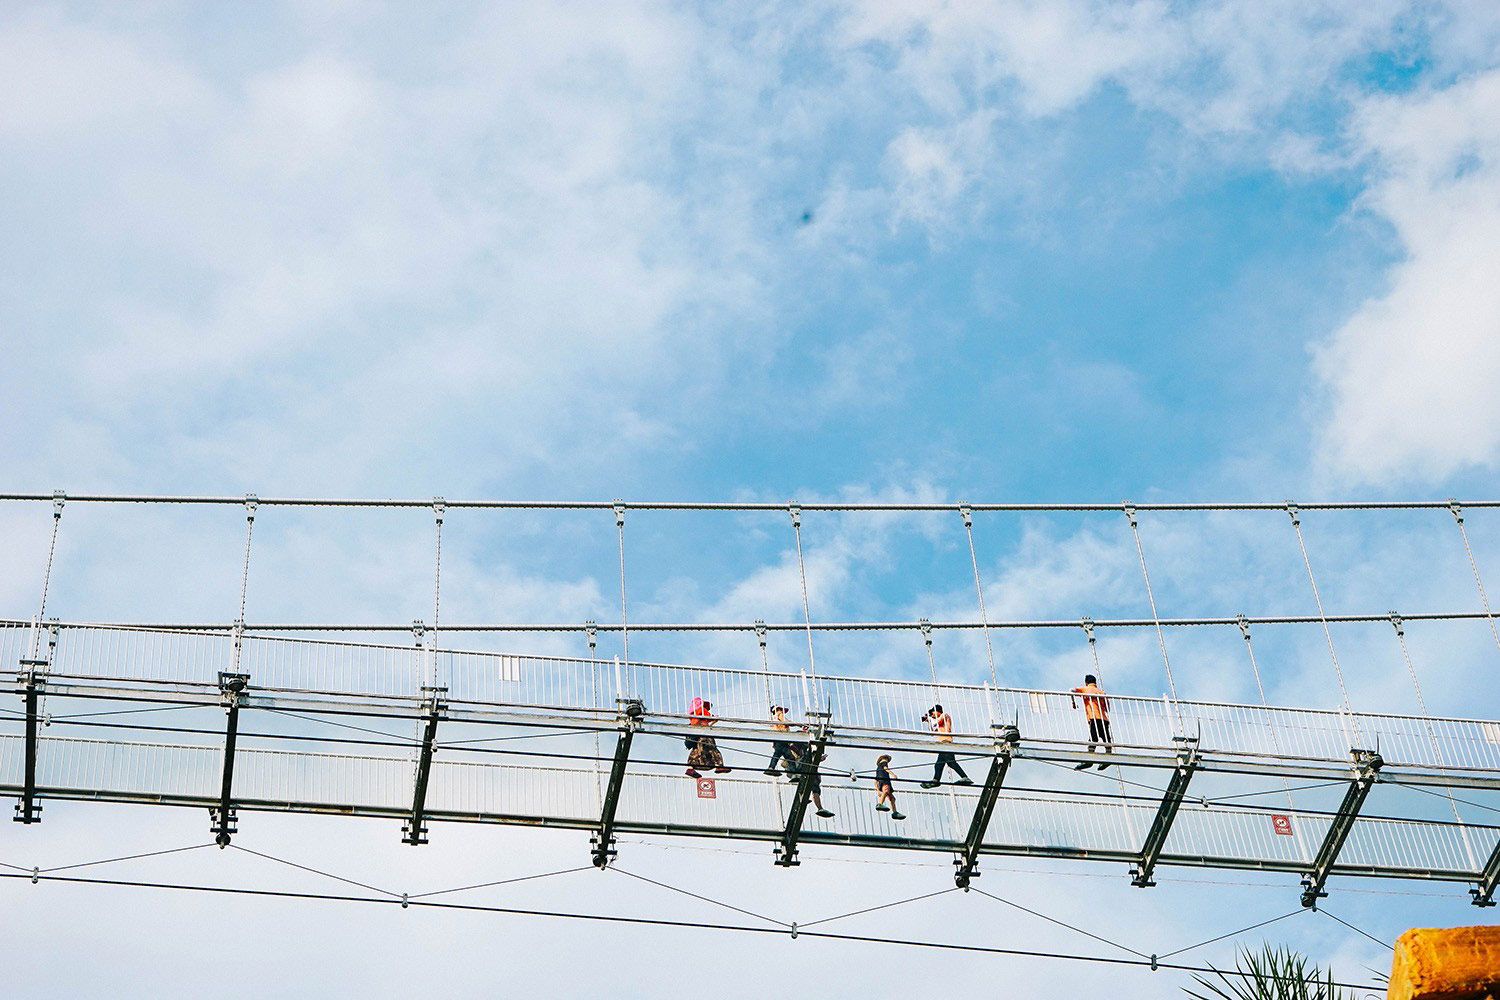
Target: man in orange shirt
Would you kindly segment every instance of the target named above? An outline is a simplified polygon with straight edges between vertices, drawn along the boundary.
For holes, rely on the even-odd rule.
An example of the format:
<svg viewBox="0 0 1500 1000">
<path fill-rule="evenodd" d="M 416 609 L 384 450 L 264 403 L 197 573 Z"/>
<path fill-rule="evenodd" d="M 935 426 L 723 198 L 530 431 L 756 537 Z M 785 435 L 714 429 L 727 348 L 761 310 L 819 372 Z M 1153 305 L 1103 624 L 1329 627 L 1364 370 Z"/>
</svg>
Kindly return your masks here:
<svg viewBox="0 0 1500 1000">
<path fill-rule="evenodd" d="M 1089 752 L 1094 753 L 1097 745 L 1103 743 L 1106 753 L 1112 753 L 1112 743 L 1108 713 L 1108 702 L 1094 675 L 1086 674 L 1083 686 L 1072 689 L 1073 693 L 1082 695 L 1086 717 L 1088 721 L 1090 746 Z M 1075 765 L 1076 770 L 1086 769 L 1091 765 L 1085 762 Z M 1098 764 L 1100 771 L 1109 766 L 1108 761 Z M 1077 701 L 1070 696 L 1070 700 L 1076 709 Z"/>
<path fill-rule="evenodd" d="M 927 789 L 938 787 L 941 783 L 944 767 L 950 767 L 959 775 L 954 784 L 965 785 L 973 785 L 972 781 L 962 769 L 953 753 L 949 751 L 938 754 L 932 780 L 921 782 L 920 787 Z M 952 744 L 952 720 L 940 704 L 935 704 L 922 719 L 929 724 L 940 744 Z"/>
</svg>

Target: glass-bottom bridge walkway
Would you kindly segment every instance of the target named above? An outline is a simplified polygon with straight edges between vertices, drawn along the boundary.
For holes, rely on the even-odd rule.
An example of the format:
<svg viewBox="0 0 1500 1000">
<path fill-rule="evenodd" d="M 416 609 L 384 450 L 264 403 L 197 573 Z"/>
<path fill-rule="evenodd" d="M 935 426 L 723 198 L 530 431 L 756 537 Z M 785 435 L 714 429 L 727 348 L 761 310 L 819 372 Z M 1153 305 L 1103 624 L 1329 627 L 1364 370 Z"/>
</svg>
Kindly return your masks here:
<svg viewBox="0 0 1500 1000">
<path fill-rule="evenodd" d="M 510 823 L 591 831 L 595 864 L 609 864 L 616 834 L 733 838 L 767 842 L 778 864 L 793 865 L 806 844 L 951 852 L 959 885 L 983 873 L 983 857 L 1001 855 L 1123 862 L 1136 885 L 1148 886 L 1158 865 L 1286 872 L 1301 877 L 1303 905 L 1314 905 L 1332 875 L 1467 882 L 1474 903 L 1490 905 L 1500 874 L 1500 826 L 1472 821 L 1473 814 L 1500 815 L 1500 722 L 1109 696 L 1113 753 L 1091 753 L 1083 710 L 1068 692 L 494 653 L 216 632 L 0 621 L 0 673 L 14 699 L 0 706 L 0 792 L 17 797 L 16 820 L 36 823 L 48 799 L 160 804 L 207 808 L 220 843 L 228 843 L 243 812 L 279 810 L 401 819 L 408 843 L 424 843 L 433 822 Z M 715 739 L 733 773 L 686 776 L 684 740 L 707 734 Z M 880 753 L 892 755 L 902 822 L 874 809 L 873 765 Z M 943 751 L 954 752 L 974 783 L 919 789 Z M 809 766 L 770 776 L 762 772 L 778 739 L 794 743 Z M 954 719 L 952 744 L 938 744 L 921 720 L 935 702 Z M 687 708 L 696 697 L 712 702 L 715 725 L 691 726 Z M 773 731 L 766 713 L 772 703 L 789 707 L 790 732 Z M 818 783 L 827 818 L 809 800 Z"/>
</svg>

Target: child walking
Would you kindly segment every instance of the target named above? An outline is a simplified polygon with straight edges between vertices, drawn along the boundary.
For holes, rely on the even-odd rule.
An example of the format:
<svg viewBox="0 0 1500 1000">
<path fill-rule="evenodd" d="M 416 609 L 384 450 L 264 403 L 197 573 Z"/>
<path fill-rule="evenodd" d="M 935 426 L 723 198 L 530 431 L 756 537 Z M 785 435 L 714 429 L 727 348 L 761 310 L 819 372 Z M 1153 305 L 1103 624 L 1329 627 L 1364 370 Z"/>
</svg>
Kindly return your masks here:
<svg viewBox="0 0 1500 1000">
<path fill-rule="evenodd" d="M 905 820 L 905 815 L 897 810 L 893 789 L 893 778 L 889 769 L 892 758 L 887 753 L 877 757 L 874 780 L 877 791 L 876 811 L 884 812 L 889 811 L 893 820 Z"/>
</svg>

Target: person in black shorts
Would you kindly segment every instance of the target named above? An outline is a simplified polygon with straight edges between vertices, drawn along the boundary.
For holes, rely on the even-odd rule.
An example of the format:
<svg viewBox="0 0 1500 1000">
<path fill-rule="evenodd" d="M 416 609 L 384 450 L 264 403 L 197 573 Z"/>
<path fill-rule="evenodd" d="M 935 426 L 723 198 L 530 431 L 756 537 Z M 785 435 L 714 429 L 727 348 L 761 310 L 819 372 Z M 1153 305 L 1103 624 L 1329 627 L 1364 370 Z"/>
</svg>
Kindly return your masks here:
<svg viewBox="0 0 1500 1000">
<path fill-rule="evenodd" d="M 893 788 L 893 777 L 889 769 L 892 758 L 887 753 L 877 757 L 874 779 L 877 795 L 876 811 L 884 812 L 889 811 L 893 820 L 904 820 L 905 816 L 896 809 Z"/>
</svg>

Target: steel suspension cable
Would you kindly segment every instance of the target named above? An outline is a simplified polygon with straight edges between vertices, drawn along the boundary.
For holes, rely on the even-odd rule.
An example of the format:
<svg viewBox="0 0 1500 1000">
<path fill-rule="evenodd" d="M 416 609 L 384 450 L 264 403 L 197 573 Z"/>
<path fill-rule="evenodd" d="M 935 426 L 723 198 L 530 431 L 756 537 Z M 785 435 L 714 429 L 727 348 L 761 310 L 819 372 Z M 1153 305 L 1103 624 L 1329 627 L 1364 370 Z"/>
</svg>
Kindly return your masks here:
<svg viewBox="0 0 1500 1000">
<path fill-rule="evenodd" d="M 933 649 L 931 623 L 926 619 L 921 619 L 918 624 L 923 638 L 932 681 L 935 686 L 937 682 Z M 934 695 L 936 698 L 936 691 L 934 687 Z"/>
<path fill-rule="evenodd" d="M 1464 522 L 1463 509 L 1455 498 L 1449 498 L 1448 504 L 1461 536 L 1481 601 L 1485 616 L 1497 649 L 1500 650 L 1500 632 L 1497 627 L 1467 534 Z"/>
<path fill-rule="evenodd" d="M 962 504 L 960 509 L 968 543 L 976 590 L 992 685 L 998 687 L 997 674 L 989 627 L 972 531 L 972 510 L 967 504 Z"/>
<path fill-rule="evenodd" d="M 618 556 L 620 587 L 622 655 L 627 667 L 629 663 L 628 642 L 628 631 L 624 537 L 624 525 L 625 505 L 621 501 L 616 501 L 613 508 L 616 516 L 618 539 Z"/>
<path fill-rule="evenodd" d="M 1413 687 L 1435 758 L 1440 768 L 1446 768 L 1446 763 L 1420 687 L 1404 631 L 1404 621 L 1394 609 L 1390 613 L 1391 623 L 1395 631 L 1405 665 Z M 1478 862 L 1468 836 L 1468 832 L 1457 806 L 1452 791 L 1449 787 L 1446 791 L 1455 820 L 1459 823 L 1461 835 L 1470 864 L 1477 868 Z"/>
<path fill-rule="evenodd" d="M 1337 658 L 1336 651 L 1313 572 L 1300 525 L 1299 506 L 1288 501 L 1285 507 L 1294 529 L 1308 579 L 1314 596 L 1319 618 L 1336 675 L 1346 714 L 1352 716 L 1353 712 L 1343 674 Z M 1355 721 L 1355 737 L 1359 736 L 1358 725 Z"/>
<path fill-rule="evenodd" d="M 434 579 L 434 607 L 432 628 L 431 655 L 432 660 L 431 683 L 432 687 L 438 687 L 440 683 L 438 668 L 438 634 L 440 611 L 440 590 L 442 543 L 442 532 L 446 503 L 442 497 L 435 497 L 432 504 L 435 520 Z"/>
<path fill-rule="evenodd" d="M 1147 594 L 1160 652 L 1172 700 L 1175 706 L 1177 694 L 1165 644 L 1163 630 L 1157 610 L 1144 556 L 1136 515 L 1136 506 L 1127 503 L 1122 506 L 1131 528 Z"/>
<path fill-rule="evenodd" d="M 232 673 L 239 674 L 241 665 L 245 614 L 247 603 L 248 575 L 250 564 L 253 527 L 258 503 L 254 495 L 247 495 L 244 502 L 246 510 L 246 530 L 239 598 L 239 612 L 233 627 Z"/>
<path fill-rule="evenodd" d="M 799 575 L 809 658 L 809 670 L 812 677 L 816 678 L 810 610 L 804 558 L 800 533 L 801 511 L 800 505 L 793 503 L 788 506 L 794 532 L 796 551 L 798 562 Z"/>
<path fill-rule="evenodd" d="M 1237 624 L 1242 635 L 1254 676 L 1262 707 L 1270 711 L 1253 647 L 1249 621 L 1242 613 L 1238 618 Z M 1274 725 L 1268 718 L 1267 727 L 1275 752 L 1279 755 L 1281 751 L 1279 738 Z M 1296 810 L 1287 778 L 1284 775 L 1281 779 L 1284 788 L 1289 809 Z M 1297 838 L 1300 848 L 1301 840 L 1299 832 Z"/>
<path fill-rule="evenodd" d="M 53 518 L 38 615 L 33 626 L 29 657 L 33 660 L 37 659 L 40 649 L 40 636 L 41 624 L 44 620 L 50 585 L 50 576 L 53 565 L 57 538 L 62 514 L 66 499 L 64 493 L 58 492 L 53 496 Z"/>
</svg>

